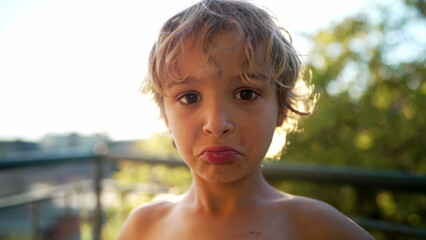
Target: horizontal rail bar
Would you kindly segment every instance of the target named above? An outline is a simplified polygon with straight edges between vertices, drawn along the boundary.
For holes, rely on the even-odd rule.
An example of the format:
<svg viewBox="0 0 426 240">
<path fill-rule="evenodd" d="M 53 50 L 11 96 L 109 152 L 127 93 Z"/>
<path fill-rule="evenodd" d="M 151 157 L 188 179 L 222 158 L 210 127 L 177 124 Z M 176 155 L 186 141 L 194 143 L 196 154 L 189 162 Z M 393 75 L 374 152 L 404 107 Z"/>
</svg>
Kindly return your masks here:
<svg viewBox="0 0 426 240">
<path fill-rule="evenodd" d="M 320 166 L 314 165 L 287 163 L 274 163 L 266 162 L 263 167 L 265 177 L 269 180 L 290 179 L 326 182 L 340 184 L 348 184 L 366 188 L 384 189 L 399 190 L 411 192 L 426 193 L 426 174 L 418 174 L 392 170 L 365 169 L 350 167 Z M 94 155 L 88 154 L 84 155 L 58 156 L 38 156 L 34 158 L 24 158 L 26 157 L 0 159 L 0 170 L 30 166 L 34 166 L 58 163 L 82 161 L 92 161 L 97 158 L 101 158 L 114 161 L 121 160 L 129 160 L 141 162 L 149 164 L 163 164 L 172 167 L 186 166 L 183 161 L 175 159 L 166 160 L 157 158 L 141 156 L 105 155 Z"/>
<path fill-rule="evenodd" d="M 407 191 L 411 192 L 426 193 L 426 174 L 417 174 L 399 171 L 391 170 L 365 169 L 350 167 L 320 166 L 284 163 L 272 163 L 264 165 L 264 176 L 270 180 L 283 179 L 298 179 L 319 182 L 317 181 L 341 184 L 348 184 L 366 188 L 387 189 Z"/>
<path fill-rule="evenodd" d="M 166 165 L 172 167 L 187 167 L 187 166 L 182 160 L 178 159 L 167 159 L 152 157 L 136 156 L 128 155 L 130 156 L 118 155 L 114 155 L 108 154 L 110 155 L 105 156 L 107 160 L 119 161 L 120 160 L 129 160 L 154 165 Z"/>
<path fill-rule="evenodd" d="M 28 191 L 23 193 L 16 194 L 8 196 L 0 197 L 0 210 L 2 209 L 24 205 L 26 205 L 35 202 L 40 202 L 72 195 L 82 193 L 93 193 L 93 180 L 84 180 L 78 182 L 78 188 L 73 183 L 50 187 L 46 189 L 41 189 Z M 113 189 L 117 191 L 134 192 L 138 193 L 153 194 L 158 194 L 167 192 L 167 188 L 162 187 L 156 184 L 134 184 L 130 186 L 127 184 L 121 184 L 117 181 L 110 179 L 105 179 L 102 181 L 103 189 L 104 191 Z"/>
<path fill-rule="evenodd" d="M 408 225 L 388 222 L 376 220 L 364 218 L 352 217 L 351 219 L 357 223 L 361 226 L 368 229 L 373 229 L 382 231 L 408 235 L 415 236 L 426 237 L 426 228 L 410 226 Z"/>
<path fill-rule="evenodd" d="M 50 155 L 38 155 L 34 157 L 22 156 L 13 156 L 0 158 L 0 170 L 12 169 L 13 168 L 30 167 L 44 165 L 63 163 L 69 162 L 86 161 L 92 161 L 98 157 L 102 157 L 101 155 L 87 154 L 63 155 Z"/>
<path fill-rule="evenodd" d="M 34 202 L 39 202 L 59 198 L 66 196 L 72 195 L 71 191 L 73 191 L 75 187 L 69 184 L 64 185 L 56 186 L 45 189 L 41 189 L 29 191 L 22 193 L 4 197 L 0 197 L 0 209 L 19 206 L 20 205 L 25 205 Z M 92 181 L 89 181 L 81 181 L 80 183 L 88 193 Z"/>
</svg>

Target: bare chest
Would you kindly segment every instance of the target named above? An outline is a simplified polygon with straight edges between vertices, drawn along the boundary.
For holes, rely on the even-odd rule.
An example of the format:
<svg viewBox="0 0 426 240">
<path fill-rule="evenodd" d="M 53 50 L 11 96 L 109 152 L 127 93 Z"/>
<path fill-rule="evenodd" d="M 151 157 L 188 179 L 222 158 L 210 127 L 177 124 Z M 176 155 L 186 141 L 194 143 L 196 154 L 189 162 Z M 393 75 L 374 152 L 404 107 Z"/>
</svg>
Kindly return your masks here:
<svg viewBox="0 0 426 240">
<path fill-rule="evenodd" d="M 208 218 L 198 217 L 179 219 L 167 219 L 155 228 L 156 235 L 155 239 L 179 240 L 183 239 L 188 240 L 197 240 L 201 239 L 206 240 L 269 240 L 292 239 L 296 239 L 290 226 L 286 224 L 286 220 L 273 214 L 269 216 L 264 215 L 238 216 L 232 216 L 227 218 L 221 217 L 214 217 Z"/>
</svg>

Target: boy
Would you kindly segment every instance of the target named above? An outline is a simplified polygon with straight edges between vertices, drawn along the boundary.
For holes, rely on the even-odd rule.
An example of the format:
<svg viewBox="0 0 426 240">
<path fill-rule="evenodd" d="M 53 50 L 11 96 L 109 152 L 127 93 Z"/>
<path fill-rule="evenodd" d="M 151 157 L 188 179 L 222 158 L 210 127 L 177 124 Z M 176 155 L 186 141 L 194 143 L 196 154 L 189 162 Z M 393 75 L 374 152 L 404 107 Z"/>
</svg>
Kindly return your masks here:
<svg viewBox="0 0 426 240">
<path fill-rule="evenodd" d="M 193 184 L 179 200 L 153 203 L 136 209 L 131 213 L 118 238 L 124 240 L 140 239 L 147 240 L 183 240 L 316 239 L 373 239 L 368 233 L 327 204 L 315 200 L 279 192 L 267 183 L 262 174 L 261 164 L 271 142 L 276 127 L 283 127 L 288 131 L 294 128 L 294 120 L 297 115 L 308 115 L 313 106 L 312 93 L 308 85 L 298 85 L 301 63 L 296 52 L 267 12 L 250 3 L 240 1 L 206 0 L 185 9 L 166 22 L 150 54 L 149 73 L 145 80 L 144 91 L 153 94 L 179 153 L 193 174 Z"/>
</svg>

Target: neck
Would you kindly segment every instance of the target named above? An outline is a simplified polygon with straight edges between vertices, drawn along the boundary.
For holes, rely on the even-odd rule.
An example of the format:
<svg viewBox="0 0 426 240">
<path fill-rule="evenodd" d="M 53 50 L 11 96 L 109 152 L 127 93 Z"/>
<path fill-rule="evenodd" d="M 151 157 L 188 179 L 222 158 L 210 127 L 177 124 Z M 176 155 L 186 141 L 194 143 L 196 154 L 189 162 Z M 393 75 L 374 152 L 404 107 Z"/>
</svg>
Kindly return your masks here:
<svg viewBox="0 0 426 240">
<path fill-rule="evenodd" d="M 186 198 L 192 206 L 198 210 L 214 214 L 222 214 L 231 213 L 238 209 L 244 208 L 262 201 L 263 198 L 267 198 L 277 194 L 277 191 L 273 189 L 264 178 L 260 167 L 252 173 L 244 178 L 237 181 L 226 183 L 220 183 L 208 182 L 201 178 L 194 176 L 194 181 L 187 193 Z"/>
</svg>

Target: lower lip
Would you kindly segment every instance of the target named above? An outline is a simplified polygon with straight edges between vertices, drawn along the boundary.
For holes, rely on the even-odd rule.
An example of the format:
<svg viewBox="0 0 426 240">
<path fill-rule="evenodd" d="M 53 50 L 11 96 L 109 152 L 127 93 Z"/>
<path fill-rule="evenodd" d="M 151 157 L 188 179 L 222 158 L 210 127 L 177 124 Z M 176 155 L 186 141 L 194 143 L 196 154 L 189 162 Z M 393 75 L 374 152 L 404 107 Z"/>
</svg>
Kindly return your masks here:
<svg viewBox="0 0 426 240">
<path fill-rule="evenodd" d="M 237 152 L 233 151 L 223 151 L 219 152 L 205 152 L 199 157 L 205 161 L 214 164 L 223 164 L 232 162 L 239 154 Z"/>
</svg>

